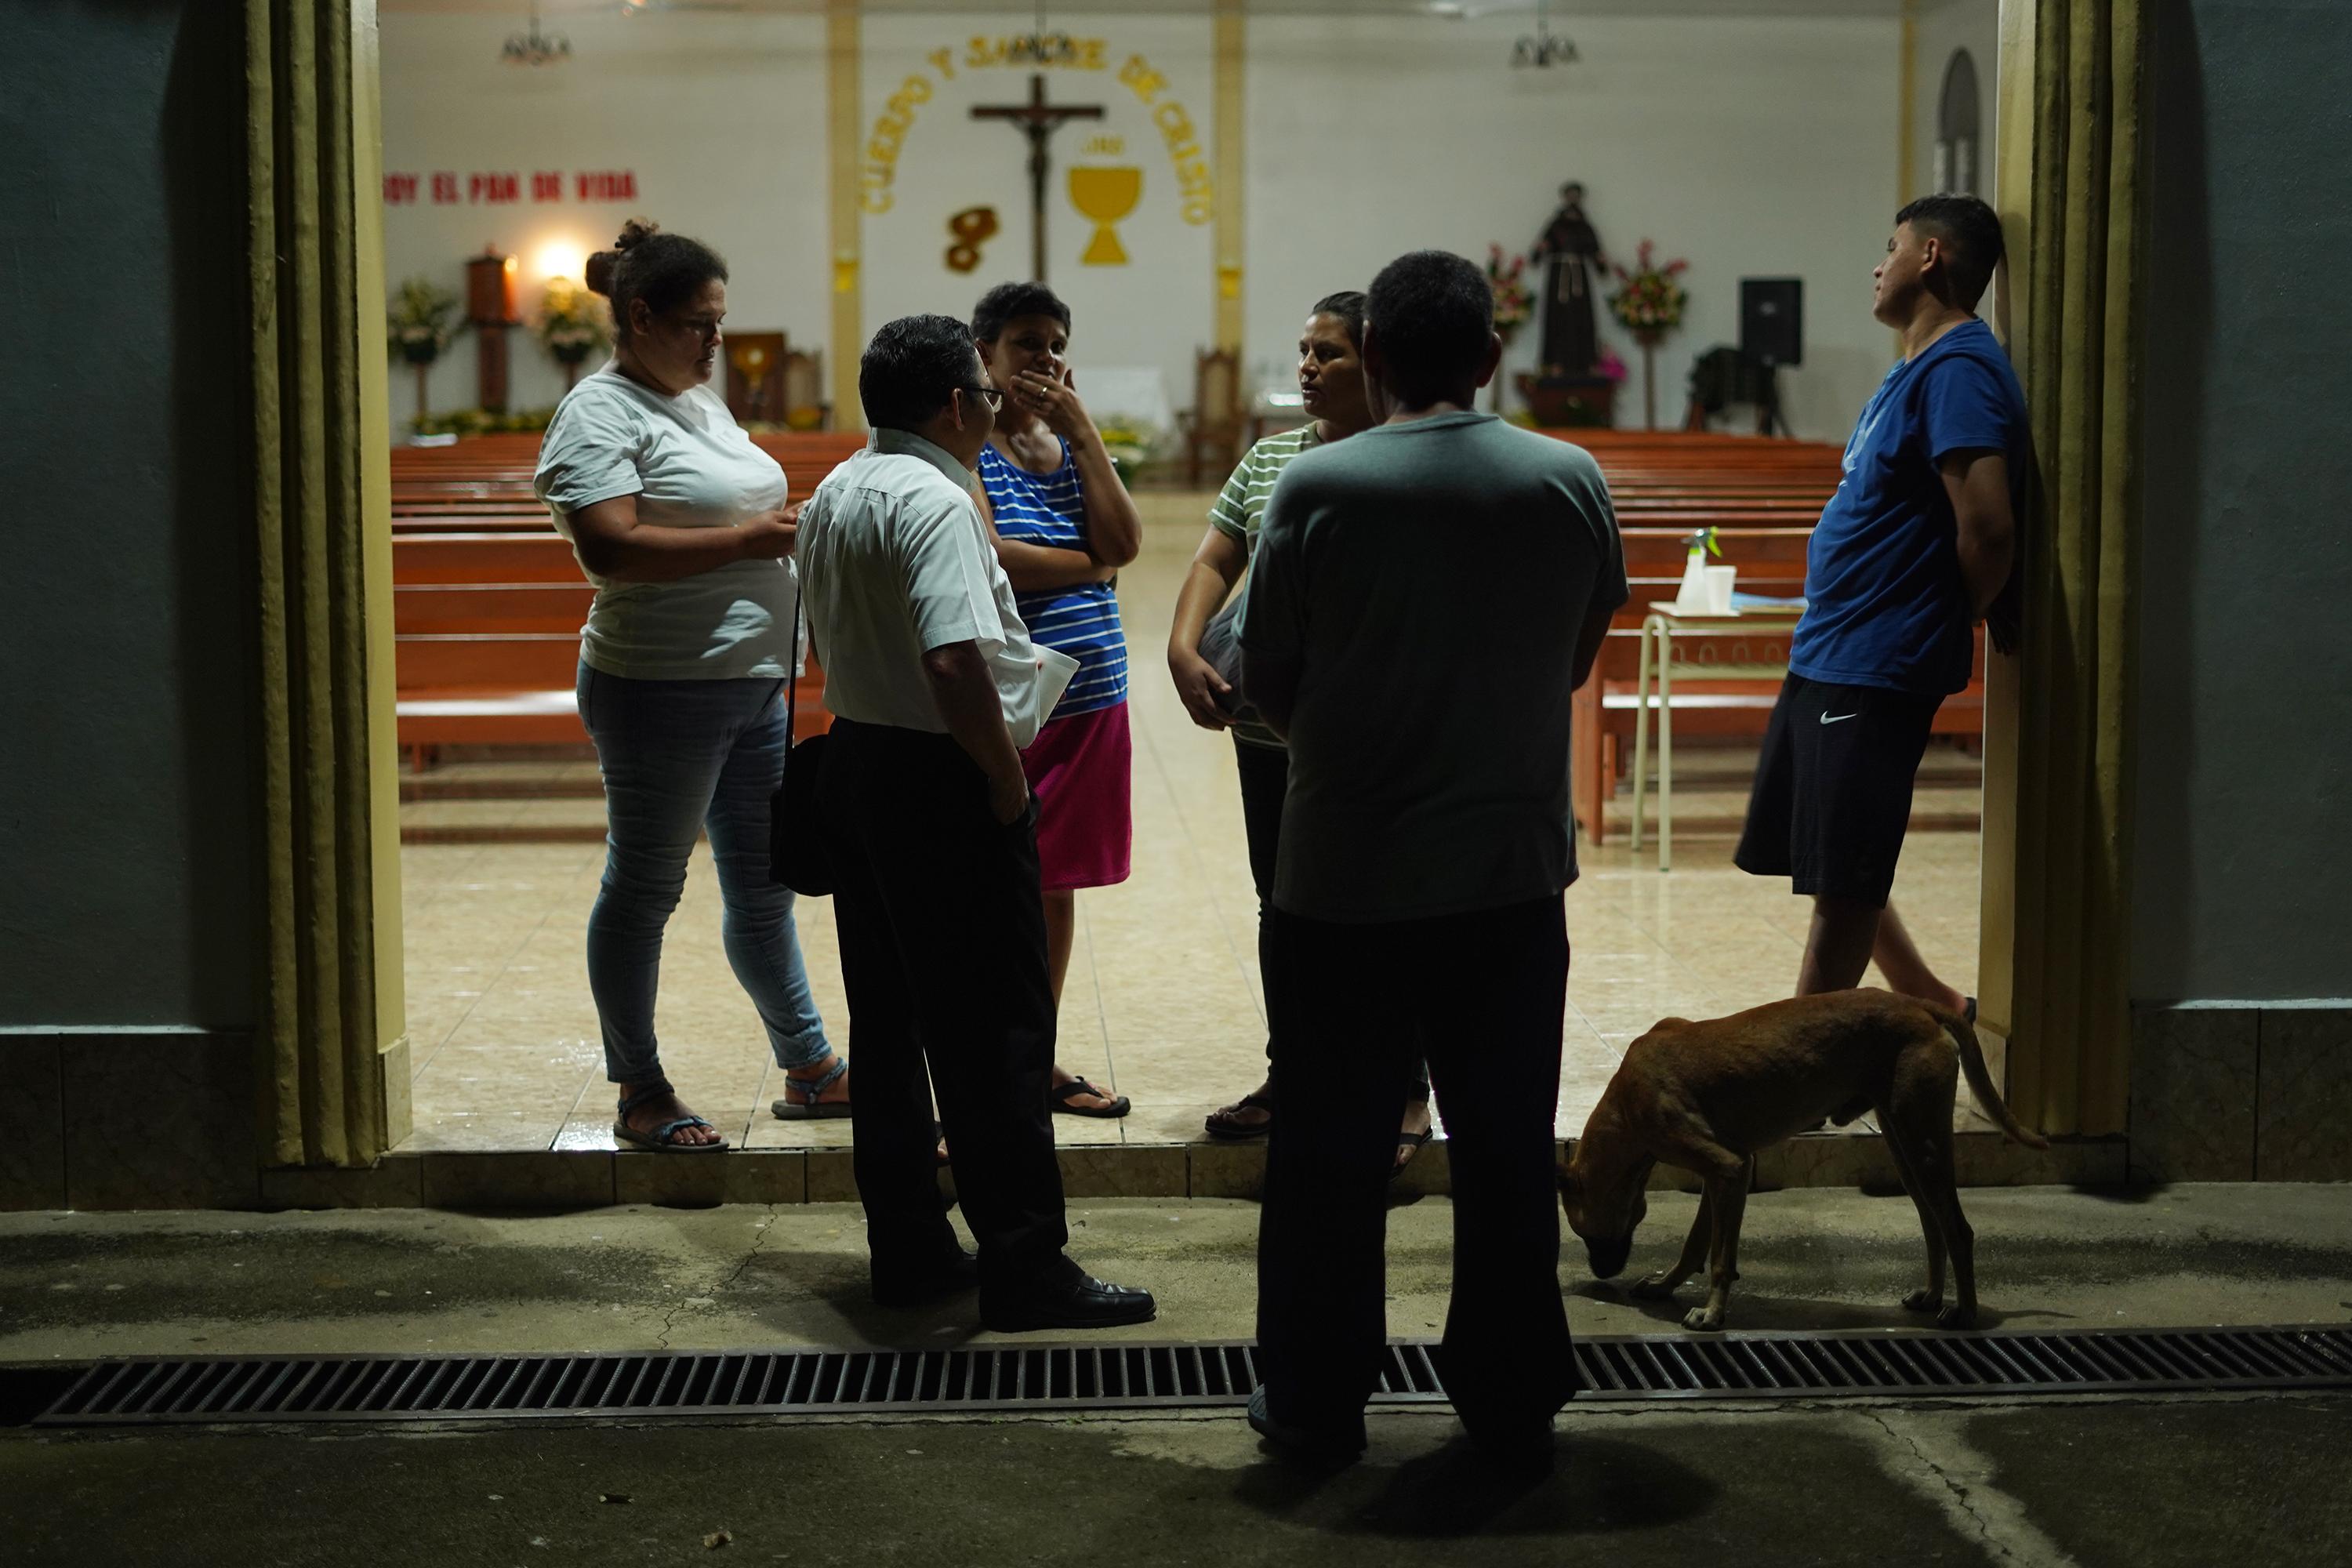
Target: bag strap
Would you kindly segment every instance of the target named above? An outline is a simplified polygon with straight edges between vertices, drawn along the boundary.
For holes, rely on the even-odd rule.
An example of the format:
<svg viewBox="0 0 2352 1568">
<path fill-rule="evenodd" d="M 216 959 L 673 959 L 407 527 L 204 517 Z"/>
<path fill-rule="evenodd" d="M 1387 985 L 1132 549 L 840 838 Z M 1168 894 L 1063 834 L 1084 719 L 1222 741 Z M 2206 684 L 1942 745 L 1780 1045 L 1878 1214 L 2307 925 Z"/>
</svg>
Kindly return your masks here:
<svg viewBox="0 0 2352 1568">
<path fill-rule="evenodd" d="M 787 714 L 786 763 L 788 767 L 791 752 L 797 742 L 796 721 L 799 673 L 803 657 L 802 639 L 802 591 L 797 573 L 795 572 L 794 610 L 791 647 L 793 658 L 787 661 Z"/>
</svg>

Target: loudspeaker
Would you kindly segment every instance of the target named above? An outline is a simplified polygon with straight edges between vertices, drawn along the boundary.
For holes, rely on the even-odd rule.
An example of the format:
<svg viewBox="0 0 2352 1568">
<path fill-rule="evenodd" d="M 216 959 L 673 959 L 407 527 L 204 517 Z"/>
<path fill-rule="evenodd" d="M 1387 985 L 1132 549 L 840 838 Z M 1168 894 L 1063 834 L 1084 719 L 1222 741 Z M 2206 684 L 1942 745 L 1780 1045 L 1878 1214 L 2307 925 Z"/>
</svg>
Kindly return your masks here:
<svg viewBox="0 0 2352 1568">
<path fill-rule="evenodd" d="M 1768 367 L 1802 364 L 1802 279 L 1743 279 L 1740 282 L 1741 353 L 1756 363 Z"/>
</svg>

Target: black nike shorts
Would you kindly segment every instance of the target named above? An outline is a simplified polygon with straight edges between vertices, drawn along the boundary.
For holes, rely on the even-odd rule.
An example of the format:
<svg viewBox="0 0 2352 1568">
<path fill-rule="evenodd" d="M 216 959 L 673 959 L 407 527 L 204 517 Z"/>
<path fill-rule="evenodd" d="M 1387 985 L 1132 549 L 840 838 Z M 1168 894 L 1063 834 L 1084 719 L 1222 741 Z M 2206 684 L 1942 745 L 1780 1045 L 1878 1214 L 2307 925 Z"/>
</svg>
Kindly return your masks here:
<svg viewBox="0 0 2352 1568">
<path fill-rule="evenodd" d="M 1916 777 L 1940 699 L 1874 688 L 1828 684 L 1791 674 L 1771 714 L 1735 864 L 1754 875 L 1790 877 L 1794 893 L 1856 900 L 1882 909 L 1887 903 L 1909 819 Z"/>
</svg>

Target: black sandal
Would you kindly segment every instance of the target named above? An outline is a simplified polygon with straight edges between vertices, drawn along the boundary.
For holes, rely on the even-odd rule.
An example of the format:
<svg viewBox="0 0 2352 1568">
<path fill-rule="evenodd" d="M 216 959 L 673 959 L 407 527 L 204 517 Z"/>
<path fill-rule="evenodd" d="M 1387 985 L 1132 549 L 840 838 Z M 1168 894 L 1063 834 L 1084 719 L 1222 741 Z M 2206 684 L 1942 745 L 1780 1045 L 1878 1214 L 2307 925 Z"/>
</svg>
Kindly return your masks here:
<svg viewBox="0 0 2352 1568">
<path fill-rule="evenodd" d="M 1204 1131 L 1213 1138 L 1238 1142 L 1265 1137 L 1271 1131 L 1276 1106 L 1273 1097 L 1252 1092 L 1244 1096 L 1234 1104 L 1213 1112 L 1204 1121 Z M 1266 1114 L 1265 1120 L 1248 1126 L 1223 1126 L 1217 1119 L 1232 1112 L 1248 1109 L 1263 1110 Z"/>
<path fill-rule="evenodd" d="M 1127 1116 L 1132 1108 L 1127 1096 L 1110 1097 L 1082 1077 L 1076 1077 L 1071 1081 L 1049 1090 L 1050 1109 L 1054 1113 L 1097 1119 L 1118 1119 Z M 1110 1100 L 1109 1106 L 1102 1109 L 1090 1109 L 1071 1104 L 1071 1100 L 1081 1093 Z"/>
<path fill-rule="evenodd" d="M 676 1094 L 673 1086 L 664 1079 L 639 1086 L 635 1092 L 621 1099 L 613 1132 L 618 1142 L 662 1152 L 701 1154 L 726 1152 L 730 1146 L 722 1138 L 708 1142 L 687 1143 L 677 1141 L 673 1134 L 684 1127 L 697 1126 L 718 1131 L 709 1120 L 691 1114 L 664 1121 L 647 1132 L 630 1128 L 626 1119 L 630 1111 L 654 1100 Z"/>
</svg>

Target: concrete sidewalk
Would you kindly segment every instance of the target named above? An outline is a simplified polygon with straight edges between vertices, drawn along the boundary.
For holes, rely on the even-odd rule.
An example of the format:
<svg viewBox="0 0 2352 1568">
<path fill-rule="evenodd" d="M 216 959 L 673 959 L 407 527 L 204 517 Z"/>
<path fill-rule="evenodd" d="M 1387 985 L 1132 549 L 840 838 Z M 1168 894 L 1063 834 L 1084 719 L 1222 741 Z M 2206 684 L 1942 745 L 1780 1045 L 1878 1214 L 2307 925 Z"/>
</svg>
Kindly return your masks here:
<svg viewBox="0 0 2352 1568">
<path fill-rule="evenodd" d="M 509 1217 L 413 1210 L 239 1213 L 0 1215 L 0 1363 L 138 1353 L 940 1345 L 979 1338 L 969 1299 L 925 1312 L 883 1312 L 866 1300 L 863 1217 L 854 1205 L 620 1209 Z M 2352 1315 L 2352 1187 L 2240 1184 L 2099 1194 L 2045 1188 L 1970 1190 L 1962 1198 L 1974 1228 L 1986 1326 L 2058 1327 L 2340 1321 Z M 1731 1328 L 1919 1327 L 1895 1302 L 1919 1281 L 1923 1247 L 1910 1202 L 1811 1188 L 1761 1194 L 1749 1203 Z M 1160 1321 L 1122 1331 L 1134 1340 L 1235 1338 L 1254 1333 L 1256 1205 L 1231 1201 L 1102 1200 L 1073 1205 L 1071 1255 L 1107 1278 L 1152 1288 L 1161 1299 Z M 1434 1334 L 1442 1321 L 1451 1265 L 1450 1203 L 1436 1197 L 1402 1205 L 1390 1214 L 1390 1330 L 1400 1336 Z M 1571 1237 L 1560 1269 L 1579 1331 L 1672 1330 L 1699 1288 L 1686 1285 L 1682 1304 L 1636 1302 L 1589 1277 Z M 1655 1194 L 1627 1279 L 1670 1260 L 1695 1210 L 1691 1197 Z"/>
<path fill-rule="evenodd" d="M 1231 1412 L 1142 1412 L 1069 1417 L 828 1417 L 53 1433 L 0 1427 L 0 1563 L 97 1562 L 185 1565 L 612 1563 L 1293 1564 L 1307 1568 L 1683 1561 L 1759 1568 L 1801 1564 L 2336 1565 L 2352 1556 L 2352 1398 L 2265 1396 L 1570 1406 L 1559 1424 L 1559 1473 L 1533 1489 L 1503 1489 L 1469 1458 L 1442 1409 L 1376 1412 L 1366 1461 L 1335 1474 L 1303 1474 L 1274 1462 Z M 865 1302 L 861 1220 L 856 1208 L 786 1206 L 499 1217 L 419 1212 L 0 1215 L 0 1363 L 37 1363 L 110 1353 L 950 1344 L 977 1336 L 965 1301 L 929 1313 L 881 1313 Z M 1989 1321 L 2020 1327 L 2342 1321 L 2352 1310 L 2352 1188 L 2210 1185 L 2114 1195 L 2038 1189 L 1969 1192 Z M 1909 1202 L 1815 1190 L 1763 1194 L 1750 1205 L 1734 1328 L 1911 1326 L 1895 1301 L 1916 1281 L 1920 1246 Z M 1253 1205 L 1109 1202 L 1073 1209 L 1074 1254 L 1106 1275 L 1161 1291 L 1164 1316 L 1127 1339 L 1246 1337 L 1253 1326 Z M 1429 1336 L 1442 1321 L 1450 1244 L 1447 1204 L 1427 1199 L 1391 1213 L 1391 1331 Z M 1580 1331 L 1671 1331 L 1681 1309 L 1633 1303 L 1586 1278 L 1572 1245 L 1560 1270 Z M 1635 1270 L 1670 1257 L 1693 1203 L 1660 1194 L 1635 1252 Z"/>
</svg>

